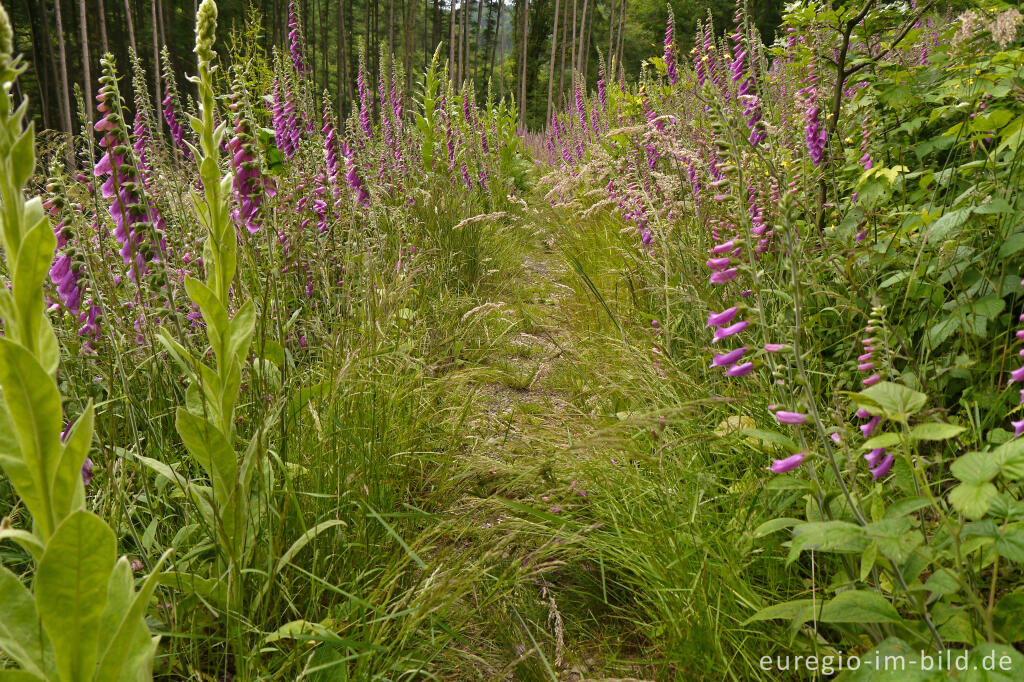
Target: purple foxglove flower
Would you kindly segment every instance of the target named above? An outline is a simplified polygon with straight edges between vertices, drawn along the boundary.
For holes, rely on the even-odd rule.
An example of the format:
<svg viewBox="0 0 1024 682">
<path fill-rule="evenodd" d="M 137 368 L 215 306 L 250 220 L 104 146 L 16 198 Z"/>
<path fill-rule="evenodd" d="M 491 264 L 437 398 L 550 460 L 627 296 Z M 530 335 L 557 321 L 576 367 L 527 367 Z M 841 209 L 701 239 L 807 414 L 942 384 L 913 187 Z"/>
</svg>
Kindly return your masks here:
<svg viewBox="0 0 1024 682">
<path fill-rule="evenodd" d="M 862 383 L 865 387 L 869 387 L 877 383 L 881 380 L 881 374 L 875 373 L 863 380 Z"/>
<path fill-rule="evenodd" d="M 775 344 L 769 343 L 764 346 L 765 351 L 772 353 L 779 352 L 788 348 L 788 345 L 784 344 Z"/>
<path fill-rule="evenodd" d="M 745 347 L 741 347 L 723 354 L 716 354 L 710 367 L 717 367 L 730 366 L 738 362 L 743 356 L 748 348 Z"/>
<path fill-rule="evenodd" d="M 737 377 L 749 375 L 752 371 L 754 367 L 753 361 L 740 364 L 736 364 L 725 371 L 724 375 L 728 377 Z"/>
<path fill-rule="evenodd" d="M 727 324 L 735 317 L 738 311 L 738 307 L 734 306 L 719 313 L 712 312 L 709 316 L 706 326 L 707 327 L 717 326 Z"/>
<path fill-rule="evenodd" d="M 719 271 L 728 268 L 732 260 L 730 256 L 723 256 L 725 257 L 711 258 L 706 261 L 706 265 L 710 270 Z"/>
<path fill-rule="evenodd" d="M 881 416 L 874 416 L 869 419 L 869 421 L 859 427 L 864 437 L 867 438 L 873 434 L 881 420 Z"/>
<path fill-rule="evenodd" d="M 807 420 L 806 415 L 800 413 L 780 410 L 775 413 L 776 418 L 780 424 L 785 424 L 798 425 L 805 424 Z"/>
<path fill-rule="evenodd" d="M 773 473 L 783 473 L 791 471 L 799 467 L 806 457 L 806 453 L 800 452 L 785 458 L 773 460 L 770 469 Z"/>
<path fill-rule="evenodd" d="M 731 268 L 727 270 L 714 272 L 710 278 L 710 282 L 714 284 L 720 284 L 727 283 L 735 279 L 738 275 L 738 270 L 735 268 Z"/>
<path fill-rule="evenodd" d="M 1011 371 L 1011 376 L 1010 383 L 1019 382 L 1024 381 L 1024 366 L 1023 366 L 1015 370 Z"/>
<path fill-rule="evenodd" d="M 721 339 L 726 338 L 742 331 L 749 325 L 749 321 L 745 320 L 741 321 L 726 327 L 720 327 L 715 330 L 714 337 L 712 343 L 715 343 Z"/>
<path fill-rule="evenodd" d="M 717 245 L 708 251 L 712 255 L 718 255 L 732 251 L 736 248 L 735 240 L 731 239 L 723 243 Z"/>
<path fill-rule="evenodd" d="M 1014 428 L 1014 434 L 1013 438 L 1019 437 L 1024 431 L 1024 419 L 1016 421 L 1011 421 L 1011 424 Z"/>
<path fill-rule="evenodd" d="M 296 72 L 301 75 L 305 74 L 309 70 L 303 58 L 303 42 L 299 19 L 294 0 L 289 2 L 288 15 L 288 19 L 290 51 L 293 64 Z"/>
<path fill-rule="evenodd" d="M 858 371 L 870 371 L 874 369 L 876 363 L 868 361 L 862 363 L 857 366 Z"/>
<path fill-rule="evenodd" d="M 876 448 L 864 455 L 864 459 L 868 462 L 869 468 L 874 468 L 882 461 L 886 453 L 886 448 Z"/>
<path fill-rule="evenodd" d="M 878 465 L 870 470 L 874 481 L 888 474 L 891 470 L 895 459 L 894 455 L 888 455 L 878 463 Z"/>
<path fill-rule="evenodd" d="M 668 77 L 670 84 L 675 85 L 678 79 L 677 74 L 675 55 L 674 34 L 674 16 L 670 5 L 669 7 L 664 44 L 664 59 Z"/>
<path fill-rule="evenodd" d="M 94 465 L 92 460 L 87 456 L 82 465 L 81 472 L 82 479 L 85 486 L 89 486 L 93 477 L 93 471 Z"/>
</svg>

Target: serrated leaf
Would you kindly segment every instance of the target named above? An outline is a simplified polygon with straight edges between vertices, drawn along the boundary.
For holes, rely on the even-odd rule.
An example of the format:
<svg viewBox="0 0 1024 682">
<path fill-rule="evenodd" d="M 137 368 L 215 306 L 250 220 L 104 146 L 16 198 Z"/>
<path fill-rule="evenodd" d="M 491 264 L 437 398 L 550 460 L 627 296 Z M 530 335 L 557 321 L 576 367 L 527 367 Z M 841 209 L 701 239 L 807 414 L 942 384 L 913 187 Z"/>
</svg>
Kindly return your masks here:
<svg viewBox="0 0 1024 682">
<path fill-rule="evenodd" d="M 954 477 L 963 482 L 978 484 L 990 481 L 1000 472 L 1001 464 L 1000 457 L 994 453 L 968 452 L 955 460 L 950 466 L 950 470 Z"/>
<path fill-rule="evenodd" d="M 923 408 L 927 402 L 927 396 L 904 386 L 886 381 L 882 381 L 852 396 L 856 400 L 860 397 L 867 398 L 862 403 L 868 412 L 875 415 L 880 414 L 890 419 L 903 422 Z"/>
<path fill-rule="evenodd" d="M 1016 529 L 999 536 L 996 540 L 995 545 L 996 551 L 1002 556 L 1018 564 L 1024 563 L 1024 530 Z"/>
</svg>

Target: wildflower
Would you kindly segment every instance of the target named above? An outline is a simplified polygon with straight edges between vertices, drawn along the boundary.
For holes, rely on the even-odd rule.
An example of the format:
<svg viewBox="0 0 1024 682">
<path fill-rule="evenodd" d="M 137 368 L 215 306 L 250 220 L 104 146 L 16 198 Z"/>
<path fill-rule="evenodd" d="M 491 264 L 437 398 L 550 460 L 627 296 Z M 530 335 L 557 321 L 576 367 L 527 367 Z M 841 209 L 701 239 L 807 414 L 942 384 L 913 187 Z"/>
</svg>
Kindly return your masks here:
<svg viewBox="0 0 1024 682">
<path fill-rule="evenodd" d="M 887 474 L 891 471 L 896 456 L 889 454 L 884 457 L 876 466 L 870 469 L 873 479 L 876 480 Z"/>
<path fill-rule="evenodd" d="M 730 368 L 723 374 L 728 377 L 734 377 L 745 376 L 751 373 L 754 367 L 753 361 L 740 364 L 736 364 Z"/>
<path fill-rule="evenodd" d="M 720 327 L 715 331 L 712 343 L 714 343 L 722 339 L 743 331 L 749 325 L 749 321 L 744 320 L 725 327 Z"/>
<path fill-rule="evenodd" d="M 799 452 L 782 459 L 774 459 L 769 469 L 774 473 L 783 473 L 791 471 L 799 467 L 806 457 L 806 453 Z"/>
<path fill-rule="evenodd" d="M 288 15 L 289 39 L 290 53 L 296 73 L 302 75 L 308 72 L 308 68 L 303 57 L 303 39 L 300 26 L 298 13 L 296 9 L 294 0 L 289 1 Z"/>
<path fill-rule="evenodd" d="M 677 74 L 675 57 L 674 30 L 674 17 L 671 5 L 668 6 L 668 15 L 664 45 L 664 60 L 669 81 L 671 85 L 675 85 L 678 79 Z"/>
<path fill-rule="evenodd" d="M 772 353 L 779 352 L 788 348 L 788 345 L 784 344 L 777 344 L 769 343 L 764 346 L 765 351 Z"/>
<path fill-rule="evenodd" d="M 725 353 L 714 355 L 714 358 L 711 367 L 731 366 L 740 360 L 748 349 L 745 347 L 741 347 Z"/>
<path fill-rule="evenodd" d="M 707 327 L 717 326 L 727 324 L 735 317 L 738 311 L 738 307 L 734 306 L 719 313 L 712 312 L 709 316 L 706 326 Z"/>
<path fill-rule="evenodd" d="M 800 413 L 780 410 L 775 413 L 777 421 L 782 424 L 799 425 L 805 424 L 807 420 L 806 415 Z"/>
<path fill-rule="evenodd" d="M 168 48 L 165 46 L 161 53 L 163 68 L 162 75 L 164 83 L 164 96 L 162 102 L 164 118 L 170 130 L 172 139 L 187 161 L 193 157 L 186 141 L 184 128 L 178 120 L 177 111 L 179 107 L 177 90 Z"/>
</svg>

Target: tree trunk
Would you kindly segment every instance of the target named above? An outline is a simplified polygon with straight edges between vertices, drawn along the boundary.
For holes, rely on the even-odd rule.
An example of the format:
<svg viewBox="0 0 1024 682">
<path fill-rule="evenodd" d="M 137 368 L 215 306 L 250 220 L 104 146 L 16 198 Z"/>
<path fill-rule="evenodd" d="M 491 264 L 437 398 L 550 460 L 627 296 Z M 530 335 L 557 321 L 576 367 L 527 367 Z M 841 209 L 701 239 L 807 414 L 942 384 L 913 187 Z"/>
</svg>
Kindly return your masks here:
<svg viewBox="0 0 1024 682">
<path fill-rule="evenodd" d="M 556 106 L 559 110 L 563 109 L 564 103 L 564 83 L 565 73 L 566 47 L 568 40 L 568 31 L 569 17 L 568 0 L 563 5 L 561 48 L 559 78 L 558 104 Z"/>
<path fill-rule="evenodd" d="M 487 61 L 480 58 L 482 43 L 482 32 L 483 12 L 484 0 L 478 0 L 477 5 L 476 36 L 474 43 L 474 53 L 477 57 L 474 66 L 474 81 L 480 81 L 480 73 L 481 61 Z"/>
<path fill-rule="evenodd" d="M 577 53 L 577 60 L 575 64 L 576 73 L 582 72 L 584 39 L 589 0 L 584 0 L 584 3 L 580 19 L 579 36 L 576 42 L 578 46 Z"/>
<path fill-rule="evenodd" d="M 91 122 L 93 119 L 92 114 L 93 106 L 92 89 L 91 68 L 88 37 L 86 0 L 79 0 L 79 15 L 80 33 L 82 56 L 82 64 L 84 84 L 84 104 L 86 117 Z"/>
<path fill-rule="evenodd" d="M 49 21 L 41 21 L 36 14 L 36 0 L 26 0 L 25 4 L 31 32 L 31 44 L 33 55 L 33 62 L 39 87 L 40 105 L 43 125 L 44 129 L 51 129 L 50 112 L 51 98 L 54 86 L 50 77 L 52 73 L 52 50 L 46 29 Z"/>
<path fill-rule="evenodd" d="M 529 0 L 522 0 L 523 12 L 522 56 L 522 68 L 520 86 L 520 119 L 523 130 L 525 130 L 526 124 L 526 100 L 527 50 L 529 34 Z"/>
<path fill-rule="evenodd" d="M 553 16 L 554 23 L 552 32 L 550 58 L 549 75 L 549 82 L 547 104 L 545 120 L 543 126 L 550 125 L 552 114 L 552 103 L 555 69 L 555 61 L 558 33 L 559 11 L 559 0 L 555 0 L 555 6 Z"/>
<path fill-rule="evenodd" d="M 151 7 L 153 31 L 153 42 L 154 76 L 155 91 L 159 100 L 160 87 L 161 81 L 160 66 L 160 55 L 158 33 L 159 29 L 158 24 L 158 20 L 157 7 L 159 0 L 157 0 L 151 3 Z M 161 130 L 162 112 L 162 108 L 157 105 L 154 109 L 154 126 L 156 130 Z"/>
<path fill-rule="evenodd" d="M 129 37 L 129 44 L 133 52 L 138 53 L 133 21 L 132 10 L 130 0 L 124 0 L 125 13 Z"/>
<path fill-rule="evenodd" d="M 499 66 L 500 78 L 500 98 L 504 99 L 505 74 L 504 65 L 506 58 L 505 29 L 501 14 L 504 3 L 505 0 L 499 0 L 499 16 L 498 18 L 500 34 L 501 56 L 501 62 Z"/>
<path fill-rule="evenodd" d="M 101 46 L 103 55 L 109 52 L 109 46 L 107 28 L 106 19 L 105 0 L 98 0 L 98 8 Z"/>
<path fill-rule="evenodd" d="M 455 72 L 456 68 L 455 59 L 455 32 L 456 10 L 456 4 L 457 0 L 451 0 L 450 15 L 449 59 L 448 63 L 449 73 L 449 77 L 454 80 L 456 76 Z"/>
<path fill-rule="evenodd" d="M 577 0 L 573 0 L 572 17 L 572 34 L 570 40 L 571 57 L 570 62 L 570 72 L 575 68 L 577 57 L 576 35 L 577 25 L 577 10 L 578 4 Z M 570 85 L 575 81 L 570 77 Z"/>
<path fill-rule="evenodd" d="M 54 4 L 58 46 L 58 52 L 60 71 L 60 91 L 62 102 L 63 130 L 69 134 L 73 134 L 68 77 L 67 72 L 67 59 L 62 17 L 61 0 L 56 0 Z"/>
<path fill-rule="evenodd" d="M 621 77 L 624 72 L 621 64 L 623 49 L 623 31 L 624 21 L 627 10 L 627 0 L 621 0 L 617 39 L 616 57 L 615 61 L 616 65 L 616 69 Z"/>
<path fill-rule="evenodd" d="M 614 32 L 616 8 L 617 3 L 616 0 L 610 0 L 609 29 L 608 49 L 606 53 L 606 59 L 611 60 L 612 58 Z M 612 68 L 610 64 L 606 66 L 606 69 Z"/>
</svg>

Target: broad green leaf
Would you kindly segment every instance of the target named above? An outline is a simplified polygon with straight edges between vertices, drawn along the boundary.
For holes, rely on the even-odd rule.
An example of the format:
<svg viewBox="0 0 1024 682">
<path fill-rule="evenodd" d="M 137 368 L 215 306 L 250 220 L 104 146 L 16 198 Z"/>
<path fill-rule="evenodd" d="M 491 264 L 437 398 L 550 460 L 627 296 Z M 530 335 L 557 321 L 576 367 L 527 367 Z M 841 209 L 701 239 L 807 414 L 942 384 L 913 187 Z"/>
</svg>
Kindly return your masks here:
<svg viewBox="0 0 1024 682">
<path fill-rule="evenodd" d="M 999 462 L 1000 467 L 1000 471 L 1003 477 L 1009 480 L 1016 480 L 1024 477 L 1024 439 L 1017 439 L 1010 440 L 999 446 L 991 453 L 993 458 Z"/>
<path fill-rule="evenodd" d="M 16 187 L 23 187 L 27 182 L 33 173 L 36 161 L 34 143 L 35 135 L 34 122 L 30 121 L 27 126 L 16 139 L 11 147 L 9 154 L 11 175 L 9 182 Z"/>
<path fill-rule="evenodd" d="M 866 548 L 869 542 L 862 527 L 855 524 L 842 521 L 823 521 L 800 524 L 794 528 L 790 551 L 787 561 L 787 565 L 793 562 L 804 549 L 811 549 L 824 552 L 859 552 Z"/>
<path fill-rule="evenodd" d="M 864 403 L 865 409 L 872 414 L 880 414 L 888 418 L 905 423 L 909 417 L 922 409 L 928 400 L 926 395 L 895 383 L 884 381 L 876 384 L 854 395 L 854 401 L 859 395 L 868 398 Z"/>
<path fill-rule="evenodd" d="M 256 309 L 251 301 L 246 301 L 238 310 L 230 324 L 230 331 L 229 356 L 234 357 L 239 364 L 244 364 L 246 359 L 254 331 L 256 318 Z"/>
<path fill-rule="evenodd" d="M 114 633 L 99 662 L 94 682 L 117 682 L 122 676 L 122 672 L 132 652 L 133 644 L 138 641 L 137 635 L 140 630 L 147 635 L 141 639 L 143 646 L 148 645 L 148 630 L 144 620 L 145 611 L 156 588 L 161 567 L 173 551 L 168 549 L 160 558 L 127 608 L 122 611 L 120 620 Z"/>
<path fill-rule="evenodd" d="M 882 433 L 867 440 L 861 445 L 861 449 L 866 450 L 872 450 L 878 448 L 889 448 L 899 444 L 901 441 L 900 435 L 896 433 Z"/>
<path fill-rule="evenodd" d="M 82 467 L 92 445 L 93 425 L 94 414 L 92 402 L 90 399 L 85 410 L 76 422 L 63 447 L 53 483 L 53 492 L 52 496 L 55 514 L 59 523 L 71 510 L 84 506 L 84 485 L 82 481 Z"/>
<path fill-rule="evenodd" d="M 885 510 L 885 518 L 896 518 L 907 515 L 930 505 L 929 499 L 922 497 L 916 497 L 912 498 L 906 498 L 898 501 L 892 504 Z"/>
<path fill-rule="evenodd" d="M 785 528 L 790 528 L 797 524 L 801 523 L 800 519 L 782 517 L 769 520 L 756 528 L 753 532 L 753 537 L 757 538 L 765 536 Z"/>
<path fill-rule="evenodd" d="M 970 651 L 966 668 L 962 678 L 966 682 L 1019 682 L 1021 678 L 1020 671 L 1024 669 L 1024 655 L 1009 646 L 993 643 L 982 643 Z"/>
<path fill-rule="evenodd" d="M 992 483 L 963 483 L 951 489 L 948 495 L 949 500 L 955 509 L 969 519 L 981 519 L 988 510 L 990 502 L 999 493 Z"/>
<path fill-rule="evenodd" d="M 826 602 L 822 607 L 818 620 L 824 623 L 874 623 L 897 622 L 901 620 L 898 612 L 888 600 L 878 592 L 859 590 L 849 590 L 840 593 L 834 598 Z"/>
<path fill-rule="evenodd" d="M 48 638 L 41 627 L 33 596 L 21 582 L 17 576 L 0 565 L 0 618 L 0 650 L 20 665 L 26 671 L 43 678 L 52 676 L 55 671 L 54 654 Z"/>
<path fill-rule="evenodd" d="M 945 596 L 955 594 L 960 590 L 961 585 L 955 574 L 947 568 L 941 568 L 933 573 L 924 584 L 925 589 L 938 595 Z"/>
<path fill-rule="evenodd" d="M 1021 616 L 1024 611 L 1024 592 L 1019 591 L 1003 595 L 996 605 L 993 614 L 993 624 L 996 631 L 1006 642 L 1013 643 L 1024 641 L 1024 620 Z"/>
<path fill-rule="evenodd" d="M 221 504 L 225 504 L 234 492 L 236 484 L 237 466 L 235 452 L 224 436 L 212 423 L 187 411 L 185 408 L 179 407 L 176 412 L 176 428 L 186 448 L 196 461 L 206 470 L 214 485 L 214 495 Z"/>
<path fill-rule="evenodd" d="M 1007 532 L 996 539 L 995 548 L 1000 555 L 1018 564 L 1024 563 L 1024 530 L 1016 529 Z"/>
<path fill-rule="evenodd" d="M 61 409 L 60 398 L 55 381 L 40 365 L 34 356 L 24 347 L 0 336 L 0 385 L 20 451 L 20 457 L 33 483 L 32 491 L 18 491 L 31 511 L 45 541 L 53 532 L 50 496 L 53 478 L 60 458 Z M 17 485 L 18 480 L 12 477 L 12 482 Z M 0 453 L 14 456 L 18 453 Z"/>
<path fill-rule="evenodd" d="M 950 466 L 951 473 L 959 480 L 965 483 L 974 483 L 978 484 L 990 481 L 998 475 L 1000 468 L 1000 457 L 994 453 L 968 452 L 955 460 Z"/>
<path fill-rule="evenodd" d="M 38 612 L 55 650 L 57 668 L 62 680 L 72 682 L 91 680 L 96 663 L 100 621 L 106 601 L 109 581 L 115 562 L 116 541 L 112 529 L 96 515 L 83 509 L 70 514 L 60 525 L 50 540 L 36 573 L 34 587 Z"/>
<path fill-rule="evenodd" d="M 48 221 L 44 218 L 28 229 L 14 263 L 13 284 L 14 301 L 19 315 L 19 327 L 28 327 L 19 329 L 17 338 L 33 347 L 37 341 L 41 326 L 40 311 L 44 310 L 42 284 L 46 281 L 56 246 L 56 238 Z"/>
<path fill-rule="evenodd" d="M 808 619 L 809 621 L 813 602 L 811 599 L 799 599 L 769 606 L 758 611 L 744 622 L 743 626 L 753 622 L 776 619 L 792 620 L 808 613 Z"/>
<path fill-rule="evenodd" d="M 915 425 L 911 430 L 910 435 L 911 440 L 920 440 L 937 441 L 950 439 L 955 437 L 967 429 L 962 426 L 945 423 L 932 422 Z"/>
<path fill-rule="evenodd" d="M 44 679 L 26 671 L 20 670 L 0 670 L 0 682 L 32 682 L 45 681 Z"/>
<path fill-rule="evenodd" d="M 36 562 L 40 561 L 45 548 L 37 536 L 27 531 L 9 527 L 0 526 L 0 540 L 8 539 L 15 542 L 28 552 L 29 552 Z"/>
</svg>

